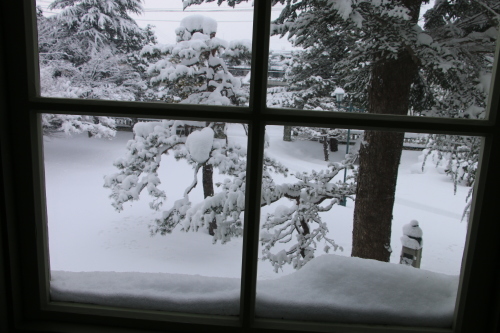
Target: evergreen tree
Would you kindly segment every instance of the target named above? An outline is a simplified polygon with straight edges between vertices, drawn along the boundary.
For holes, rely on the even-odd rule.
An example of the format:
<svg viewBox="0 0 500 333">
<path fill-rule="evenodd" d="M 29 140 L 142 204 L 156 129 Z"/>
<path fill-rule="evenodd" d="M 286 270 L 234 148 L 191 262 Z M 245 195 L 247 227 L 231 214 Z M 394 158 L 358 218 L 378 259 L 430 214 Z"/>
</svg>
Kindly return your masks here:
<svg viewBox="0 0 500 333">
<path fill-rule="evenodd" d="M 59 14 L 46 18 L 39 11 L 38 18 L 41 94 L 47 97 L 125 100 L 131 101 L 138 99 L 141 91 L 146 90 L 146 85 L 131 58 L 148 42 L 154 41 L 154 34 L 150 27 L 141 30 L 127 12 L 140 13 L 142 9 L 139 1 L 112 0 L 108 1 L 68 1 L 58 0 L 49 5 L 50 9 L 62 9 Z M 45 133 L 63 132 L 68 133 L 81 131 L 82 125 L 68 119 L 74 118 L 61 115 L 44 115 L 45 119 L 44 124 L 51 127 L 44 127 Z M 84 127 L 99 129 L 107 128 L 106 132 L 96 133 L 91 129 L 88 136 L 107 137 L 114 135 L 114 121 L 100 117 L 79 117 L 82 122 L 90 121 Z M 58 130 L 54 127 L 58 124 L 62 125 Z M 74 128 L 68 129 L 73 124 Z"/>
<path fill-rule="evenodd" d="M 247 95 L 240 89 L 241 81 L 230 74 L 222 56 L 227 48 L 226 58 L 236 62 L 239 57 L 248 60 L 251 46 L 249 42 L 243 41 L 228 43 L 216 37 L 217 21 L 200 15 L 193 15 L 182 20 L 179 28 L 176 29 L 177 45 L 146 45 L 140 54 L 151 61 L 146 73 L 151 77 L 151 84 L 164 87 L 164 101 L 196 104 L 239 105 L 246 103 Z M 214 155 L 228 154 L 236 149 L 230 143 L 225 132 L 226 123 L 190 122 L 184 132 L 189 137 L 185 142 L 177 132 L 177 128 L 170 124 L 165 125 L 165 139 L 184 144 L 184 150 L 178 151 L 176 157 L 186 159 L 195 166 L 195 176 L 202 169 L 202 184 L 205 201 L 206 208 L 212 211 L 209 222 L 206 214 L 202 220 L 195 221 L 197 228 L 204 223 L 210 234 L 217 237 L 227 237 L 216 234 L 226 229 L 226 215 L 221 215 L 221 209 L 213 200 L 220 200 L 222 193 L 214 193 L 213 174 L 214 166 L 222 173 L 229 172 L 214 159 Z M 189 192 L 198 182 L 194 181 L 192 187 L 185 192 L 186 198 L 174 204 L 174 208 L 164 215 L 164 219 L 156 221 L 159 225 L 155 232 L 166 233 L 179 223 L 179 213 L 192 204 L 187 197 Z M 218 150 L 210 145 L 206 157 L 202 162 L 200 158 L 193 158 L 193 154 L 189 149 L 189 140 L 205 132 L 207 142 L 217 142 Z M 237 152 L 232 163 L 236 169 L 234 176 L 243 177 L 238 186 L 244 186 L 244 174 L 239 175 L 244 167 L 244 160 L 240 161 L 237 159 L 245 157 Z M 138 124 L 134 127 L 135 141 L 142 142 L 148 135 L 137 135 L 136 129 L 144 125 Z M 240 229 L 232 227 L 227 230 L 236 235 Z M 239 217 L 232 222 L 242 225 Z M 195 144 L 191 143 L 191 149 L 196 149 Z M 163 148 L 162 152 L 168 152 L 169 148 Z M 107 185 L 114 188 L 119 185 Z M 149 144 L 156 148 L 154 142 Z M 162 92 L 157 90 L 156 96 Z M 187 230 L 192 227 L 184 226 Z M 195 132 L 190 133 L 193 128 Z"/>
<path fill-rule="evenodd" d="M 171 208 L 163 211 L 161 218 L 156 219 L 155 225 L 151 230 L 152 234 L 167 234 L 177 227 L 184 231 L 210 229 L 214 220 L 216 227 L 212 228 L 213 241 L 224 243 L 242 234 L 242 213 L 245 209 L 246 149 L 232 142 L 231 138 L 217 139 L 212 129 L 213 123 L 199 130 L 194 131 L 186 137 L 179 134 L 188 126 L 198 126 L 200 122 L 166 121 L 159 122 L 139 122 L 134 127 L 135 139 L 128 142 L 126 155 L 114 163 L 120 172 L 105 177 L 105 187 L 110 188 L 112 204 L 118 212 L 123 210 L 125 203 L 140 199 L 145 192 L 153 198 L 150 204 L 151 209 L 160 210 L 166 201 L 166 193 L 158 187 L 161 183 L 158 172 L 164 154 L 173 153 L 177 159 L 185 159 L 194 167 L 194 177 L 192 182 L 186 186 L 183 197 L 172 204 Z M 261 206 L 270 205 L 282 199 L 288 199 L 291 203 L 290 207 L 279 206 L 267 217 L 262 227 L 269 232 L 263 232 L 261 236 L 263 247 L 263 258 L 270 261 L 276 271 L 285 264 L 291 264 L 298 269 L 313 258 L 320 241 L 325 241 L 324 251 L 342 249 L 327 234 L 328 230 L 319 213 L 328 211 L 345 197 L 352 197 L 355 192 L 355 183 L 334 182 L 334 177 L 346 168 L 352 168 L 352 160 L 329 164 L 328 169 L 317 172 L 295 174 L 296 183 L 276 184 L 272 178 L 271 173 L 287 174 L 288 170 L 277 161 L 265 155 L 264 158 Z M 193 203 L 188 195 L 198 184 L 197 174 L 207 164 L 229 177 L 218 186 L 218 191 L 197 203 Z M 276 243 L 292 243 L 287 251 L 272 252 Z"/>
<path fill-rule="evenodd" d="M 293 176 L 298 180 L 294 183 L 274 184 L 267 168 L 264 168 L 262 190 L 262 206 L 271 204 L 285 197 L 292 202 L 288 207 L 281 205 L 275 208 L 274 212 L 267 215 L 262 224 L 262 230 L 260 237 L 263 259 L 270 261 L 276 273 L 284 264 L 291 264 L 295 269 L 299 269 L 315 256 L 315 252 L 320 241 L 324 242 L 323 251 L 328 253 L 330 249 L 343 251 L 342 247 L 337 244 L 334 239 L 328 236 L 328 226 L 321 218 L 320 213 L 329 211 L 335 204 L 339 204 L 347 197 L 352 197 L 356 190 L 356 186 L 354 182 L 333 181 L 334 177 L 346 168 L 352 169 L 354 160 L 352 156 L 340 163 L 330 163 L 326 170 L 298 173 Z M 278 243 L 288 243 L 295 240 L 287 250 L 282 250 L 277 253 L 273 252 L 273 247 Z"/>
<path fill-rule="evenodd" d="M 163 154 L 173 153 L 176 159 L 184 159 L 195 168 L 193 181 L 187 185 L 182 199 L 175 201 L 170 209 L 163 211 L 162 217 L 156 220 L 156 227 L 152 228 L 152 233 L 169 234 L 179 223 L 184 231 L 204 229 L 208 229 L 214 237 L 214 241 L 226 242 L 233 236 L 241 235 L 242 225 L 240 214 L 244 207 L 245 173 L 246 164 L 245 151 L 240 145 L 232 143 L 229 139 L 217 139 L 213 130 L 214 122 L 199 130 L 195 130 L 187 136 L 180 134 L 188 127 L 199 127 L 200 122 L 173 121 L 139 122 L 134 127 L 134 139 L 127 144 L 127 153 L 125 157 L 116 161 L 115 166 L 121 171 L 105 178 L 105 186 L 112 190 L 111 199 L 116 210 L 121 211 L 125 202 L 138 200 L 144 190 L 154 198 L 149 207 L 158 211 L 166 199 L 166 193 L 157 187 L 161 182 L 157 173 Z M 231 177 L 224 184 L 219 184 L 220 192 L 214 194 L 211 174 L 209 179 L 212 192 L 207 194 L 207 175 L 203 172 L 202 184 L 205 196 L 202 202 L 193 205 L 188 194 L 199 184 L 197 179 L 200 168 L 206 170 L 207 166 Z"/>
<path fill-rule="evenodd" d="M 236 59 L 240 57 L 248 58 L 251 48 L 250 42 L 240 41 L 229 44 L 225 41 L 216 37 L 217 22 L 210 18 L 199 15 L 194 15 L 183 19 L 180 25 L 176 30 L 177 44 L 148 46 L 144 47 L 141 53 L 144 57 L 155 59 L 148 69 L 148 73 L 151 77 L 151 83 L 155 85 L 164 85 L 168 97 L 167 101 L 194 104 L 231 105 L 244 105 L 247 101 L 247 96 L 241 89 L 241 80 L 235 77 L 227 70 L 227 65 L 223 59 L 226 50 L 228 50 L 226 58 Z"/>
<path fill-rule="evenodd" d="M 187 160 L 194 168 L 194 179 L 185 189 L 183 198 L 174 202 L 170 209 L 165 210 L 152 229 L 152 233 L 167 234 L 180 224 L 184 231 L 207 229 L 215 241 L 225 242 L 242 233 L 241 213 L 244 209 L 244 196 L 246 176 L 246 151 L 233 143 L 224 130 L 226 124 L 196 122 L 165 121 L 159 122 L 138 123 L 134 127 L 135 138 L 128 143 L 126 157 L 117 161 L 114 165 L 121 171 L 105 178 L 105 187 L 111 188 L 113 205 L 120 212 L 125 202 L 138 200 L 144 189 L 153 197 L 150 207 L 159 211 L 167 195 L 157 187 L 161 183 L 157 173 L 161 160 L 160 156 L 173 151 L 175 158 Z M 144 47 L 142 54 L 146 57 L 155 59 L 148 69 L 152 83 L 165 86 L 171 102 L 225 105 L 240 105 L 246 102 L 246 96 L 239 90 L 239 81 L 227 71 L 227 65 L 222 57 L 234 63 L 239 55 L 246 59 L 250 53 L 249 42 L 226 43 L 216 37 L 216 21 L 196 15 L 184 19 L 176 31 L 178 43 L 174 45 L 157 45 Z M 286 168 L 276 161 L 266 156 L 264 160 L 264 175 L 262 205 L 269 205 L 286 197 L 294 203 L 285 216 L 280 216 L 280 221 L 287 224 L 281 229 L 286 232 L 262 239 L 266 246 L 265 256 L 276 268 L 285 262 L 293 263 L 297 269 L 313 257 L 317 242 L 322 239 L 335 248 L 335 242 L 326 236 L 327 227 L 321 220 L 318 212 L 328 210 L 343 197 L 353 194 L 354 184 L 333 184 L 333 178 L 343 169 L 351 166 L 350 162 L 331 164 L 328 170 L 317 173 L 295 175 L 298 183 L 276 185 L 271 178 L 270 172 L 287 173 Z M 201 168 L 204 201 L 195 204 L 190 201 L 189 194 L 198 183 L 197 177 Z M 276 242 L 289 242 L 292 238 L 297 240 L 287 253 L 278 255 L 284 262 L 276 261 L 272 249 Z M 212 176 L 215 169 L 231 177 L 215 190 Z M 277 212 L 270 216 L 266 228 L 273 228 Z M 193 132 L 187 131 L 187 127 L 195 128 Z M 329 202 L 323 207 L 318 207 L 323 202 Z M 182 135 L 183 130 L 187 138 Z"/>
<path fill-rule="evenodd" d="M 49 9 L 61 9 L 60 13 L 56 15 L 56 20 L 63 26 L 67 33 L 83 41 L 93 49 L 97 49 L 111 46 L 113 52 L 119 51 L 123 53 L 127 53 L 142 48 L 144 37 L 144 32 L 129 15 L 129 13 L 140 14 L 143 10 L 140 0 L 105 0 L 101 1 L 89 0 L 55 0 L 49 5 Z"/>
<path fill-rule="evenodd" d="M 340 73 L 339 84 L 349 91 L 352 97 L 365 105 L 368 112 L 403 115 L 413 114 L 418 115 L 475 118 L 484 117 L 485 101 L 488 92 L 484 84 L 491 76 L 492 55 L 497 32 L 499 5 L 497 1 L 451 0 L 436 1 L 434 8 L 426 17 L 427 23 L 423 31 L 417 24 L 421 6 L 427 1 L 416 0 L 378 1 L 357 0 L 349 1 L 305 0 L 274 0 L 273 4 L 281 3 L 285 6 L 272 28 L 272 34 L 288 35 L 297 46 L 305 46 L 312 41 L 321 40 L 326 41 L 331 36 L 341 36 L 355 42 L 346 44 L 347 48 L 333 65 L 335 73 Z M 375 131 L 366 131 L 359 155 L 360 162 L 354 219 L 352 256 L 389 261 L 392 212 L 397 174 L 404 134 Z M 324 45 L 329 49 L 335 49 L 336 45 Z"/>
</svg>

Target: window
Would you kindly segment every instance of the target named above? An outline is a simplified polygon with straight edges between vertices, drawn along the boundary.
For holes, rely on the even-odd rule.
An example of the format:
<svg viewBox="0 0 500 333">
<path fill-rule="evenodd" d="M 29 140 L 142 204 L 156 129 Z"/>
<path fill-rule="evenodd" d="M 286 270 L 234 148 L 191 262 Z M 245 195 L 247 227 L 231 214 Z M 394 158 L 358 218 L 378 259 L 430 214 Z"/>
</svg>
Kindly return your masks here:
<svg viewBox="0 0 500 333">
<path fill-rule="evenodd" d="M 290 322 L 282 322 L 254 317 L 259 233 L 260 203 L 262 170 L 266 126 L 280 125 L 320 127 L 326 124 L 330 127 L 395 132 L 438 133 L 466 135 L 483 137 L 480 175 L 467 240 L 456 308 L 452 328 L 443 330 L 428 328 L 429 332 L 448 331 L 461 332 L 494 331 L 494 306 L 498 306 L 497 287 L 498 225 L 496 215 L 497 189 L 500 185 L 494 162 L 495 153 L 499 151 L 499 131 L 497 117 L 500 95 L 500 75 L 494 75 L 489 104 L 490 112 L 488 120 L 442 119 L 370 114 L 361 116 L 347 113 L 301 112 L 290 112 L 285 109 L 266 108 L 266 95 L 269 23 L 270 11 L 269 2 L 255 1 L 255 19 L 252 66 L 253 72 L 250 105 L 246 109 L 226 107 L 88 100 L 48 99 L 37 97 L 34 38 L 34 6 L 29 2 L 10 1 L 2 3 L 2 62 L 6 75 L 2 77 L 5 102 L 2 106 L 2 153 L 3 188 L 6 224 L 2 224 L 2 257 L 6 262 L 6 276 L 7 301 L 14 311 L 16 330 L 61 331 L 73 331 L 86 325 L 144 330 L 149 329 L 181 331 L 201 331 L 207 327 L 230 331 L 256 331 L 268 329 L 310 331 L 384 331 L 388 327 Z M 248 163 L 245 220 L 251 222 L 243 237 L 242 286 L 239 318 L 233 318 L 126 310 L 114 308 L 48 302 L 49 279 L 45 224 L 43 218 L 45 213 L 41 152 L 42 143 L 39 137 L 39 115 L 45 113 L 62 113 L 123 117 L 146 116 L 150 118 L 208 120 L 249 124 Z M 394 327 L 394 331 L 411 331 L 412 328 Z M 495 73 L 499 74 L 499 67 L 495 63 Z"/>
</svg>

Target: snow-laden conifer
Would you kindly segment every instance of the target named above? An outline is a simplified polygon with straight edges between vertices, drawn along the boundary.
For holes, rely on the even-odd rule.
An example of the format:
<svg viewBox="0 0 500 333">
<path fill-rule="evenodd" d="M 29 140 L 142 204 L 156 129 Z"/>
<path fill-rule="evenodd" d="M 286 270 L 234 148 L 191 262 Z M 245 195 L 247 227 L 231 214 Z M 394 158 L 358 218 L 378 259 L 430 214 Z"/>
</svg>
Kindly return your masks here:
<svg viewBox="0 0 500 333">
<path fill-rule="evenodd" d="M 167 120 L 163 121 L 141 122 L 134 126 L 135 138 L 127 143 L 127 155 L 113 163 L 120 172 L 106 176 L 104 186 L 111 189 L 112 204 L 118 212 L 123 210 L 125 203 L 134 201 L 147 194 L 151 197 L 150 207 L 155 210 L 162 211 L 161 217 L 157 218 L 151 228 L 152 234 L 169 234 L 175 227 L 185 231 L 196 231 L 209 229 L 214 222 L 213 241 L 224 243 L 243 233 L 243 212 L 245 208 L 246 158 L 246 149 L 237 144 L 232 143 L 231 138 L 217 139 L 210 125 L 192 133 L 186 137 L 178 134 L 187 125 L 199 125 L 199 122 L 191 122 Z M 286 209 L 277 208 L 273 214 L 268 215 L 263 224 L 264 232 L 261 239 L 265 249 L 263 258 L 269 260 L 276 269 L 287 263 L 291 263 L 298 269 L 314 256 L 318 243 L 325 242 L 324 250 L 339 248 L 334 240 L 327 236 L 328 229 L 326 223 L 321 220 L 320 212 L 328 211 L 344 197 L 352 197 L 355 190 L 355 182 L 344 183 L 333 179 L 345 168 L 352 168 L 352 160 L 329 164 L 328 169 L 317 172 L 295 174 L 296 183 L 276 184 L 273 180 L 272 173 L 288 174 L 288 170 L 279 162 L 265 155 L 264 161 L 261 206 L 271 205 L 284 197 L 293 203 Z M 193 168 L 193 179 L 187 182 L 181 199 L 169 204 L 169 208 L 162 210 L 167 202 L 167 193 L 159 188 L 161 182 L 158 173 L 163 154 L 172 153 L 178 159 L 185 159 Z M 208 164 L 220 173 L 228 177 L 217 185 L 217 190 L 199 202 L 192 202 L 189 195 L 198 184 L 198 171 Z M 274 253 L 274 245 L 279 242 L 291 243 L 285 257 Z M 277 256 L 287 259 L 283 261 L 276 260 Z"/>
<path fill-rule="evenodd" d="M 185 18 L 180 22 L 180 26 L 176 29 L 177 43 L 164 45 L 162 44 L 145 46 L 140 53 L 145 57 L 157 60 L 150 65 L 147 71 L 150 76 L 152 85 L 161 85 L 163 90 L 167 90 L 168 102 L 178 102 L 192 104 L 229 105 L 244 105 L 247 101 L 247 94 L 241 87 L 241 79 L 234 77 L 228 70 L 224 57 L 233 61 L 245 59 L 249 60 L 251 43 L 247 41 L 234 41 L 229 43 L 217 37 L 217 23 L 214 19 L 200 15 L 193 15 Z"/>
<path fill-rule="evenodd" d="M 193 180 L 186 185 L 182 199 L 175 201 L 170 209 L 164 210 L 161 217 L 157 219 L 151 233 L 167 234 L 179 225 L 186 231 L 196 231 L 202 228 L 208 229 L 210 223 L 216 221 L 214 241 L 226 242 L 232 236 L 240 235 L 242 228 L 241 213 L 244 209 L 245 174 L 246 166 L 246 150 L 237 144 L 233 144 L 230 139 L 217 139 L 214 132 L 210 126 L 191 133 L 187 138 L 179 133 L 186 125 L 197 126 L 200 122 L 170 121 L 139 122 L 134 127 L 135 138 L 127 143 L 127 156 L 116 161 L 115 165 L 120 171 L 105 178 L 105 186 L 111 189 L 112 193 L 110 197 L 116 210 L 121 212 L 124 203 L 137 200 L 144 191 L 154 198 L 149 207 L 160 211 L 167 197 L 166 192 L 157 188 L 161 183 L 158 172 L 163 154 L 173 153 L 177 159 L 185 159 L 193 168 Z M 220 191 L 209 196 L 199 203 L 192 203 L 188 195 L 198 184 L 198 172 L 207 164 L 229 177 L 222 183 L 217 185 Z"/>
<path fill-rule="evenodd" d="M 275 0 L 285 6 L 272 28 L 274 34 L 287 35 L 297 45 L 312 49 L 311 40 L 327 41 L 330 36 L 341 35 L 352 41 L 342 51 L 343 56 L 333 63 L 340 85 L 350 92 L 353 98 L 365 104 L 368 112 L 453 117 L 479 119 L 485 117 L 485 103 L 488 92 L 486 87 L 491 72 L 500 6 L 497 1 L 437 1 L 433 9 L 427 14 L 424 30 L 416 24 L 423 1 L 368 1 L 364 0 L 340 1 L 306 0 L 299 1 Z M 384 246 L 389 240 L 393 199 L 396 182 L 389 184 L 387 180 L 396 178 L 403 134 L 368 131 L 365 135 L 366 145 L 361 146 L 358 193 L 356 197 L 355 222 L 353 242 L 353 255 L 382 260 L 388 260 L 389 253 Z M 334 50 L 338 45 L 324 43 L 326 51 Z M 363 235 L 376 235 L 369 242 Z M 373 220 L 381 220 L 375 225 L 378 232 L 374 232 Z M 384 194 L 379 190 L 384 187 L 391 190 Z M 378 202 L 372 197 L 383 198 L 384 202 Z M 325 26 L 328 35 L 320 33 Z M 449 168 L 452 173 L 461 168 Z M 386 161 L 384 165 L 375 162 Z M 381 172 L 391 169 L 389 173 Z"/>
<path fill-rule="evenodd" d="M 58 9 L 62 10 L 56 16 L 56 20 L 62 24 L 78 38 L 87 40 L 91 44 L 93 48 L 97 48 L 110 45 L 114 48 L 130 51 L 142 47 L 141 39 L 144 39 L 144 32 L 129 15 L 129 13 L 140 14 L 143 10 L 141 0 L 103 0 L 99 1 L 91 0 L 55 0 L 49 5 L 49 9 Z"/>
<path fill-rule="evenodd" d="M 40 10 L 37 14 L 39 47 L 41 96 L 47 97 L 97 99 L 123 100 L 128 101 L 136 100 L 142 90 L 146 90 L 146 84 L 130 59 L 129 52 L 138 51 L 144 44 L 155 40 L 150 28 L 140 29 L 128 13 L 139 13 L 143 10 L 140 1 L 130 0 L 83 1 L 77 0 L 71 1 L 55 0 L 48 8 L 61 10 L 58 14 L 45 18 Z M 42 127 L 47 135 L 55 132 L 78 133 L 84 128 L 90 128 L 89 135 L 96 137 L 114 137 L 114 120 L 104 117 L 79 117 L 79 122 L 74 122 L 75 116 L 57 115 L 43 115 Z M 58 123 L 61 127 L 55 128 Z"/>
<path fill-rule="evenodd" d="M 264 174 L 262 193 L 262 205 L 268 205 L 282 198 L 288 198 L 292 203 L 288 207 L 281 205 L 275 208 L 273 214 L 268 214 L 262 224 L 261 239 L 263 260 L 269 260 L 276 273 L 285 264 L 292 264 L 297 270 L 313 258 L 320 242 L 324 243 L 323 252 L 329 252 L 330 248 L 344 250 L 328 234 L 327 222 L 322 220 L 320 213 L 328 211 L 336 204 L 340 203 L 346 197 L 352 198 L 356 188 L 355 182 L 334 181 L 334 177 L 346 168 L 353 168 L 353 159 L 351 157 L 339 163 L 330 163 L 327 170 L 297 173 L 293 176 L 298 180 L 294 183 L 274 184 L 266 172 Z M 274 246 L 278 243 L 285 243 L 290 244 L 287 250 L 274 251 Z"/>
</svg>

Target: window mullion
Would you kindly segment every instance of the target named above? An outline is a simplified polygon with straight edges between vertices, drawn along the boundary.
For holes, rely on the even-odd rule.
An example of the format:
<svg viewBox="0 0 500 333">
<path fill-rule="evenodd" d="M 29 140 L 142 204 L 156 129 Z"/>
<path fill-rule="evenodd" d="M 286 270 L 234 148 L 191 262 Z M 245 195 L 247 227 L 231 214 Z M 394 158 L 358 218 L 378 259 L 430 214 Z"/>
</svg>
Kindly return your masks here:
<svg viewBox="0 0 500 333">
<path fill-rule="evenodd" d="M 267 1 L 254 1 L 254 12 L 252 74 L 250 96 L 250 106 L 253 112 L 249 128 L 247 167 L 245 215 L 245 223 L 243 245 L 241 302 L 240 311 L 242 325 L 246 329 L 250 328 L 255 314 L 256 281 L 257 277 L 258 244 L 260 217 L 261 186 L 265 129 L 265 122 L 263 118 L 263 112 L 266 105 L 267 71 L 269 48 L 269 40 L 271 13 L 271 3 Z"/>
</svg>

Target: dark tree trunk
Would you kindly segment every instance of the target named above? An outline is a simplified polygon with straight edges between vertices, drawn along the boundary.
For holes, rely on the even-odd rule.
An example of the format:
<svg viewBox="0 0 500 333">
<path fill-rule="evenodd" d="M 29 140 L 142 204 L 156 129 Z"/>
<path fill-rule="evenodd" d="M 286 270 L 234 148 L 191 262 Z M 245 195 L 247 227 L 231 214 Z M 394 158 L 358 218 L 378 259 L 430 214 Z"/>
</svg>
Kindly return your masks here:
<svg viewBox="0 0 500 333">
<path fill-rule="evenodd" d="M 292 126 L 284 126 L 283 139 L 283 141 L 292 141 L 291 135 L 292 133 Z"/>
<path fill-rule="evenodd" d="M 325 161 L 329 161 L 329 139 L 327 135 L 325 133 L 325 136 L 323 138 L 323 149 Z"/>
<path fill-rule="evenodd" d="M 373 131 L 365 131 L 364 138 L 366 145 L 361 145 L 359 156 L 360 163 L 358 177 L 354 215 L 352 256 L 388 262 L 390 257 L 390 244 L 393 206 L 394 202 L 398 168 L 402 150 L 404 133 Z M 369 113 L 407 115 L 409 107 L 410 87 L 417 73 L 418 65 L 407 50 L 402 50 L 397 59 L 387 59 L 381 60 L 374 64 L 370 86 L 368 90 L 368 109 Z M 419 9 L 422 1 L 406 0 L 402 2 L 410 9 L 413 19 L 418 18 Z"/>
<path fill-rule="evenodd" d="M 392 212 L 395 196 L 395 191 L 397 180 L 397 173 L 401 155 L 404 133 L 365 131 L 365 138 L 367 145 L 361 145 L 359 156 L 360 161 L 354 215 L 352 256 L 383 261 L 389 261 L 392 217 Z"/>
<path fill-rule="evenodd" d="M 300 220 L 300 224 L 302 228 L 302 235 L 305 236 L 310 234 L 310 230 L 308 225 L 303 216 L 302 218 L 301 216 Z M 303 247 L 300 251 L 301 255 L 304 258 L 306 255 L 305 250 Z"/>
<path fill-rule="evenodd" d="M 214 195 L 213 178 L 213 166 L 210 164 L 205 164 L 202 168 L 202 182 L 203 186 L 204 198 L 206 198 Z M 213 221 L 209 222 L 209 234 L 213 236 L 214 235 L 214 231 L 217 227 L 216 221 L 214 217 Z"/>
</svg>

